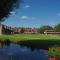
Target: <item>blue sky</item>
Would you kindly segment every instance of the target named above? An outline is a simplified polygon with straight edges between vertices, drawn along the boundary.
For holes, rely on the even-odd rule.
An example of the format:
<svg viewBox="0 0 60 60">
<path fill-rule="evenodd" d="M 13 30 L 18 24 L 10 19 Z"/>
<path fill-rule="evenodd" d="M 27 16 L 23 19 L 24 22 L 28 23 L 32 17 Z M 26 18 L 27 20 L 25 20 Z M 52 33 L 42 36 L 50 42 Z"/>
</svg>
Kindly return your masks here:
<svg viewBox="0 0 60 60">
<path fill-rule="evenodd" d="M 11 12 L 12 15 L 9 16 L 3 23 L 3 24 L 14 27 L 39 27 L 43 25 L 49 25 L 53 26 L 59 23 L 60 23 L 60 0 L 24 0 L 24 3 L 21 3 L 19 8 L 16 10 Z"/>
</svg>

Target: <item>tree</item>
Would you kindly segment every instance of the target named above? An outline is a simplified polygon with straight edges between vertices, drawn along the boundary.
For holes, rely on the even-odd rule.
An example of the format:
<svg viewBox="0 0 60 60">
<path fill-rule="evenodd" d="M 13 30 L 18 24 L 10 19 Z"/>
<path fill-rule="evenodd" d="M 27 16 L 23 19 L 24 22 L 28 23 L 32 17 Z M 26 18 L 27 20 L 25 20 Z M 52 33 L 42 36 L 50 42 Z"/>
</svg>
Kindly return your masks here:
<svg viewBox="0 0 60 60">
<path fill-rule="evenodd" d="M 9 16 L 11 11 L 15 9 L 19 4 L 19 1 L 21 0 L 0 0 L 0 24 L 3 20 L 4 22 L 4 18 Z"/>
<path fill-rule="evenodd" d="M 42 26 L 38 29 L 41 34 L 43 34 L 45 30 L 53 30 L 53 28 L 51 26 L 47 25 L 46 26 Z"/>
<path fill-rule="evenodd" d="M 57 24 L 54 28 L 55 31 L 60 32 L 60 24 Z"/>
<path fill-rule="evenodd" d="M 21 33 L 24 33 L 24 28 L 21 28 Z"/>
</svg>

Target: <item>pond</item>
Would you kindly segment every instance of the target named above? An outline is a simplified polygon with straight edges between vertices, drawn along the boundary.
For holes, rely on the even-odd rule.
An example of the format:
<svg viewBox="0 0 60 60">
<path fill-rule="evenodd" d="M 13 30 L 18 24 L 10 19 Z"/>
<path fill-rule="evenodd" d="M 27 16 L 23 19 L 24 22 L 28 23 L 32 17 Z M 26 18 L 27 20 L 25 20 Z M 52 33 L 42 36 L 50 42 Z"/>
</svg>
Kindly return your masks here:
<svg viewBox="0 0 60 60">
<path fill-rule="evenodd" d="M 35 48 L 32 52 L 32 49 L 30 47 L 18 45 L 19 44 L 11 44 L 7 46 L 2 47 L 4 48 L 0 47 L 0 60 L 48 60 L 48 51 L 43 49 L 39 49 Z"/>
</svg>

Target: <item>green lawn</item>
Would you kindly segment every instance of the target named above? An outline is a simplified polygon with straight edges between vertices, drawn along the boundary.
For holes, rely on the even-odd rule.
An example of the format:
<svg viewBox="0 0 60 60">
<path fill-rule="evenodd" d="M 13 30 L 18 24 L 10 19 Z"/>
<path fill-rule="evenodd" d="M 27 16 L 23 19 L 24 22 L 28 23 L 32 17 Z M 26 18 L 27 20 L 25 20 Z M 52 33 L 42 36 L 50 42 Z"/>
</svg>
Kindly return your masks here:
<svg viewBox="0 0 60 60">
<path fill-rule="evenodd" d="M 11 40 L 15 41 L 28 40 L 55 40 L 53 39 L 58 40 L 60 40 L 60 35 L 49 35 L 37 34 L 16 34 L 12 35 L 0 35 L 0 40 L 10 39 Z"/>
</svg>

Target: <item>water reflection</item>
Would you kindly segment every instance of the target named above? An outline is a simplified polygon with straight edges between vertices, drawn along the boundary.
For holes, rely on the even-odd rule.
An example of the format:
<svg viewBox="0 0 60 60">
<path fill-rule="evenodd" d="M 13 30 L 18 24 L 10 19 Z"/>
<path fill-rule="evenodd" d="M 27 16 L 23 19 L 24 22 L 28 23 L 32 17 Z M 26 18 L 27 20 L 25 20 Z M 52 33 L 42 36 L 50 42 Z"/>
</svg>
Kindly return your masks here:
<svg viewBox="0 0 60 60">
<path fill-rule="evenodd" d="M 5 46 L 2 48 L 0 48 L 0 60 L 48 60 L 48 54 L 47 50 L 39 49 L 40 50 L 36 49 L 33 51 L 29 48 L 25 47 L 21 47 L 21 46 L 16 44 L 12 44 L 9 46 Z"/>
</svg>

